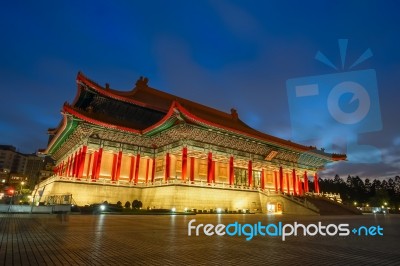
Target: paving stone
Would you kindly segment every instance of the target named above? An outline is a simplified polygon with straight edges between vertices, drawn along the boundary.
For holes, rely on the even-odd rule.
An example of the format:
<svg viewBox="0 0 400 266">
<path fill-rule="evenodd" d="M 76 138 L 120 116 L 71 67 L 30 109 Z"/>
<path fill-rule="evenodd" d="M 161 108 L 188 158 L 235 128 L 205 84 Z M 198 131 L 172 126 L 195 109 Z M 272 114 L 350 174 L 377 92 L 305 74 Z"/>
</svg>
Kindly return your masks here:
<svg viewBox="0 0 400 266">
<path fill-rule="evenodd" d="M 400 238 L 400 215 L 330 216 L 302 216 L 230 215 L 163 216 L 93 215 L 72 215 L 66 216 L 41 214 L 0 214 L 0 265 L 222 265 L 237 265 L 241 264 L 262 265 L 268 264 L 295 265 L 400 265 L 400 250 L 397 245 Z M 300 222 L 305 224 L 321 222 L 325 224 L 349 223 L 351 227 L 379 225 L 384 228 L 384 236 L 356 236 L 352 234 L 346 237 L 301 236 L 289 237 L 284 242 L 278 237 L 255 236 L 251 241 L 246 241 L 244 236 L 239 237 L 221 236 L 187 236 L 187 222 L 196 218 L 196 224 L 241 223 L 256 223 L 260 220 L 263 224 L 280 222 L 287 223 Z"/>
</svg>

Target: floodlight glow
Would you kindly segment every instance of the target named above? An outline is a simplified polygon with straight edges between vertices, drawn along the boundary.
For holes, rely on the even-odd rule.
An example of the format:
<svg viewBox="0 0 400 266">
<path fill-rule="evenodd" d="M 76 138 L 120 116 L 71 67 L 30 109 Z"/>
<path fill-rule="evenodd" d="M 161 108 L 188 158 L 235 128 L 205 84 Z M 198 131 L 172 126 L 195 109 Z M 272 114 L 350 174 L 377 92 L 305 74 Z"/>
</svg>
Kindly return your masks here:
<svg viewBox="0 0 400 266">
<path fill-rule="evenodd" d="M 176 208 L 174 206 L 171 210 L 172 212 L 176 212 Z"/>
<path fill-rule="evenodd" d="M 100 210 L 103 211 L 106 209 L 105 205 L 100 205 Z"/>
</svg>

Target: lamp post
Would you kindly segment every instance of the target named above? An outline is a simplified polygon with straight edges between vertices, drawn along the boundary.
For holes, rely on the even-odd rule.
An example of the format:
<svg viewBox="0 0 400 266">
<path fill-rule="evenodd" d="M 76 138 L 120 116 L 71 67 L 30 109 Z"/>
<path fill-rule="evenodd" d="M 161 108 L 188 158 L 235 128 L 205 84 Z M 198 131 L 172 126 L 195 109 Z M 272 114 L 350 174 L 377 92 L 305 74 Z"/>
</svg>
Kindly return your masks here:
<svg viewBox="0 0 400 266">
<path fill-rule="evenodd" d="M 21 203 L 23 198 L 22 191 L 23 187 L 25 183 L 24 181 L 21 181 L 20 185 L 20 189 L 18 195 L 19 193 L 18 197 L 18 201 L 20 205 Z"/>
<path fill-rule="evenodd" d="M 22 193 L 22 189 L 25 183 L 23 180 L 20 184 L 20 190 L 19 194 L 21 195 Z"/>
</svg>

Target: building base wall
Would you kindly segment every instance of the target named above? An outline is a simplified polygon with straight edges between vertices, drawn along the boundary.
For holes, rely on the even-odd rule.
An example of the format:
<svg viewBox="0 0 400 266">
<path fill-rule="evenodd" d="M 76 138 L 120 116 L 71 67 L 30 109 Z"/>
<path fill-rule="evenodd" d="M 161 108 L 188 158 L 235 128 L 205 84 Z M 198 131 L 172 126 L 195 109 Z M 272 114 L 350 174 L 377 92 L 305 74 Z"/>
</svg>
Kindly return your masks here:
<svg viewBox="0 0 400 266">
<path fill-rule="evenodd" d="M 73 203 L 81 206 L 88 205 L 96 203 L 102 203 L 106 201 L 110 203 L 116 203 L 120 200 L 124 205 L 127 200 L 131 202 L 136 199 L 140 201 L 141 190 L 140 188 L 125 186 L 120 186 L 110 185 L 91 183 L 83 183 L 63 181 L 58 181 L 58 180 L 41 187 L 39 183 L 39 191 L 44 190 L 40 200 L 40 201 L 44 201 L 48 196 L 59 195 L 72 195 Z"/>
<path fill-rule="evenodd" d="M 143 203 L 143 207 L 158 208 L 175 208 L 179 211 L 195 209 L 198 210 L 215 210 L 219 208 L 222 210 L 236 211 L 246 209 L 253 211 L 261 212 L 261 209 L 258 191 L 245 191 L 226 189 L 188 186 L 180 185 L 171 185 L 167 186 L 153 187 L 143 188 L 141 199 Z"/>
<path fill-rule="evenodd" d="M 115 203 L 119 201 L 124 205 L 126 201 L 141 200 L 143 208 L 170 209 L 174 208 L 178 211 L 193 210 L 193 209 L 207 211 L 220 209 L 223 211 L 239 211 L 248 210 L 251 212 L 259 212 L 266 213 L 270 212 L 267 206 L 280 206 L 277 212 L 281 212 L 285 214 L 310 215 L 315 215 L 317 213 L 291 201 L 278 194 L 269 195 L 255 190 L 239 190 L 223 188 L 191 186 L 180 184 L 173 184 L 158 186 L 145 187 L 121 186 L 93 183 L 73 182 L 62 180 L 55 180 L 44 185 L 39 184 L 38 191 L 42 191 L 40 201 L 45 201 L 47 197 L 57 195 L 66 195 L 71 194 L 75 204 L 81 206 L 104 202 Z"/>
</svg>

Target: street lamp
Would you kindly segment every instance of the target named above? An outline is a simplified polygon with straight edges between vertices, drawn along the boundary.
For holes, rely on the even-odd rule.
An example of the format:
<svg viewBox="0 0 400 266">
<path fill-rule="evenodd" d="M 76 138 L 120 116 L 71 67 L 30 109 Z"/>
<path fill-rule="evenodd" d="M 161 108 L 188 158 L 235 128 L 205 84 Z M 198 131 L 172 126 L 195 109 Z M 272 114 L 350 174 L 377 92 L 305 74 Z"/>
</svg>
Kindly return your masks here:
<svg viewBox="0 0 400 266">
<path fill-rule="evenodd" d="M 23 186 L 25 183 L 23 180 L 20 184 L 21 184 L 20 189 L 20 193 L 18 194 L 22 194 L 22 190 Z"/>
</svg>

